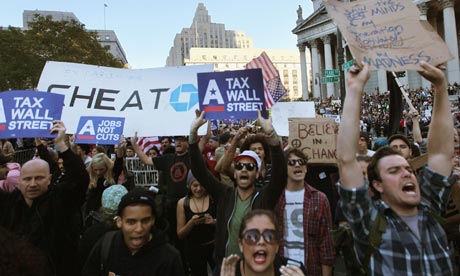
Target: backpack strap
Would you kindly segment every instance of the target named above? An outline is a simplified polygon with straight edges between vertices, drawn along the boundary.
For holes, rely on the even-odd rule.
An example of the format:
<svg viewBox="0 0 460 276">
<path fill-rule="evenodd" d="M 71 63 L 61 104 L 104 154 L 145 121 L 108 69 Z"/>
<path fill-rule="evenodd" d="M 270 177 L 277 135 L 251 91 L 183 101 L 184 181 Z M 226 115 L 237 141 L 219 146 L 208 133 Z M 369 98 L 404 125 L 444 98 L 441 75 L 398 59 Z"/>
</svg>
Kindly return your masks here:
<svg viewBox="0 0 460 276">
<path fill-rule="evenodd" d="M 110 249 L 115 236 L 118 231 L 119 230 L 114 230 L 116 231 L 110 231 L 106 233 L 105 234 L 102 239 L 101 254 L 100 258 L 101 262 L 100 267 L 101 275 L 107 275 L 105 274 L 104 274 L 106 269 L 107 269 L 108 260 L 109 260 Z"/>
<path fill-rule="evenodd" d="M 369 267 L 370 260 L 375 248 L 379 246 L 381 242 L 383 233 L 386 233 L 387 223 L 385 216 L 379 211 L 378 210 L 377 215 L 375 221 L 372 223 L 368 238 L 368 245 L 365 256 L 361 271 L 364 275 L 366 275 Z"/>
</svg>

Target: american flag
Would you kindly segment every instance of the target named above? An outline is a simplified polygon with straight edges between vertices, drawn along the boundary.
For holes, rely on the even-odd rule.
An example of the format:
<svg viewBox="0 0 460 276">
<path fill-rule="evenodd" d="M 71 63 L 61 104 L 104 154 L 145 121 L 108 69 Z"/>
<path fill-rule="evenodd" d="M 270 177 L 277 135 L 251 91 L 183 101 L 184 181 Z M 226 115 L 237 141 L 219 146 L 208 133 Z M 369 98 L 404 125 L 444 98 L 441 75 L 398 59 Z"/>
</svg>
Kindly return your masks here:
<svg viewBox="0 0 460 276">
<path fill-rule="evenodd" d="M 264 89 L 265 101 L 267 109 L 271 108 L 271 106 L 283 97 L 287 92 L 282 83 L 278 71 L 275 67 L 266 53 L 262 52 L 260 56 L 254 59 L 248 63 L 245 67 L 247 69 L 254 69 L 258 68 L 262 69 L 264 84 Z"/>
<path fill-rule="evenodd" d="M 138 145 L 140 146 L 144 153 L 147 153 L 149 149 L 155 146 L 159 149 L 160 149 L 161 143 L 160 145 L 159 137 L 157 136 L 153 136 L 149 137 L 140 137 L 140 139 L 138 141 Z"/>
</svg>

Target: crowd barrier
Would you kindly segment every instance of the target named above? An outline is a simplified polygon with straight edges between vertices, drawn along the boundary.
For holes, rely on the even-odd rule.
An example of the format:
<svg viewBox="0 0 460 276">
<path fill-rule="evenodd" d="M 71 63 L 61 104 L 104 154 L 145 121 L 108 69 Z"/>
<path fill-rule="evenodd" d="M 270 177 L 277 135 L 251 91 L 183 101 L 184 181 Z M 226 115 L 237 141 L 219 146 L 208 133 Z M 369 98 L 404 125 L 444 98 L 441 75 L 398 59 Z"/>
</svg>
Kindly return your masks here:
<svg viewBox="0 0 460 276">
<path fill-rule="evenodd" d="M 18 163 L 22 165 L 21 166 L 26 162 L 32 159 L 35 153 L 36 149 L 35 148 L 32 148 L 28 149 L 16 150 L 15 153 L 14 159 L 13 161 Z"/>
</svg>

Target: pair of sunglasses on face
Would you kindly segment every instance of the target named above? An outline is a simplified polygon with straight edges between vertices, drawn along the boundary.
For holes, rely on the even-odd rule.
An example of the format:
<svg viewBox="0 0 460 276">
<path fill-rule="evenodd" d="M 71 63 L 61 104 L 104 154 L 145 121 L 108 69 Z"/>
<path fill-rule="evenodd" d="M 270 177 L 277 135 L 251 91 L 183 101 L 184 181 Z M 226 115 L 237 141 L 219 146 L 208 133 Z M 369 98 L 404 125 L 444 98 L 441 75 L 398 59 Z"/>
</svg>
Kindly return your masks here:
<svg viewBox="0 0 460 276">
<path fill-rule="evenodd" d="M 295 166 L 297 162 L 300 165 L 298 166 L 302 166 L 306 164 L 308 162 L 304 159 L 291 159 L 289 160 L 288 161 L 288 165 L 291 166 Z"/>
<path fill-rule="evenodd" d="M 243 237 L 242 237 L 246 244 L 251 245 L 256 245 L 260 239 L 261 235 L 262 236 L 265 242 L 269 244 L 276 244 L 278 241 L 277 234 L 275 230 L 271 229 L 264 230 L 261 234 L 257 229 L 250 229 L 243 233 Z"/>
<path fill-rule="evenodd" d="M 237 170 L 242 170 L 244 166 L 247 169 L 245 170 L 251 171 L 255 169 L 256 168 L 256 164 L 254 163 L 244 163 L 238 162 L 234 164 L 234 168 Z"/>
</svg>

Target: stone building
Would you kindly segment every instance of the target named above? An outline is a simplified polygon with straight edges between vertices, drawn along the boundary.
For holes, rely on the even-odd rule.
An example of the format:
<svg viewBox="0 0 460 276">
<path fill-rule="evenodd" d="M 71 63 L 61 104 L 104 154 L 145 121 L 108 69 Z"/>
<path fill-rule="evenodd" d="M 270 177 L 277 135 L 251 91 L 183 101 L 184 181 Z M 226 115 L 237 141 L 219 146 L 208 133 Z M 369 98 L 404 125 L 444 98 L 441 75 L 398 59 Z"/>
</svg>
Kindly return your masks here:
<svg viewBox="0 0 460 276">
<path fill-rule="evenodd" d="M 302 78 L 302 82 L 309 85 L 304 85 L 304 94 L 311 90 L 314 97 L 319 97 L 340 96 L 341 91 L 338 83 L 332 83 L 322 84 L 321 81 L 325 70 L 337 69 L 341 69 L 338 59 L 337 27 L 329 16 L 321 0 L 312 0 L 314 8 L 314 12 L 303 20 L 301 7 L 299 5 L 298 15 L 296 26 L 292 32 L 296 35 L 301 58 Z M 448 62 L 446 74 L 449 83 L 460 83 L 459 47 L 460 25 L 460 1 L 456 0 L 418 0 L 414 1 L 421 13 L 420 20 L 427 20 L 444 40 L 451 51 L 454 55 L 455 59 Z M 371 77 L 365 88 L 366 93 L 372 93 L 375 91 L 387 91 L 387 76 L 385 71 L 380 70 L 371 72 Z M 415 71 L 406 71 L 405 76 L 399 80 L 410 88 L 425 87 L 430 84 Z M 311 56 L 311 74 L 305 73 L 307 64 L 305 51 L 308 46 Z M 344 56 L 344 62 L 352 59 L 351 53 L 345 47 Z"/>
</svg>

